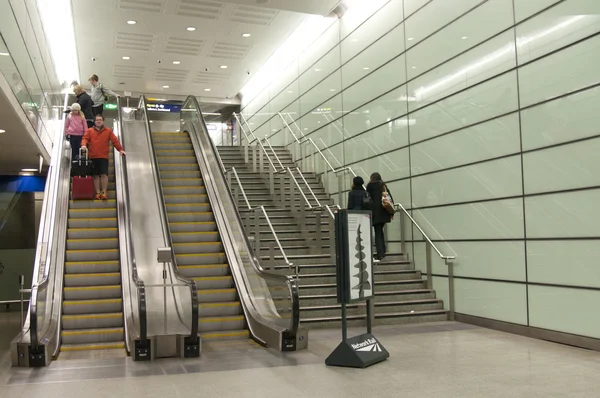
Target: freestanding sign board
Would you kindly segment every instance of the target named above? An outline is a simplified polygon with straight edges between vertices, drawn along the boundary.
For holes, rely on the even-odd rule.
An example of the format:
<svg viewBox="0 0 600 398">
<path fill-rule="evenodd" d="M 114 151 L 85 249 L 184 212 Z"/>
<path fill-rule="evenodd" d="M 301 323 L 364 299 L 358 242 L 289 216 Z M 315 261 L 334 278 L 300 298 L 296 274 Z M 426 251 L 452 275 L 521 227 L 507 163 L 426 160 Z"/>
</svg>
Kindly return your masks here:
<svg viewBox="0 0 600 398">
<path fill-rule="evenodd" d="M 371 308 L 370 301 L 374 296 L 372 245 L 371 231 L 372 227 L 370 211 L 341 210 L 336 213 L 335 224 L 337 287 L 337 298 L 342 307 L 342 341 L 326 360 L 325 365 L 364 368 L 387 359 L 389 354 L 378 340 L 371 333 Z M 347 339 L 347 328 L 346 305 L 363 301 L 367 301 L 367 333 Z"/>
</svg>

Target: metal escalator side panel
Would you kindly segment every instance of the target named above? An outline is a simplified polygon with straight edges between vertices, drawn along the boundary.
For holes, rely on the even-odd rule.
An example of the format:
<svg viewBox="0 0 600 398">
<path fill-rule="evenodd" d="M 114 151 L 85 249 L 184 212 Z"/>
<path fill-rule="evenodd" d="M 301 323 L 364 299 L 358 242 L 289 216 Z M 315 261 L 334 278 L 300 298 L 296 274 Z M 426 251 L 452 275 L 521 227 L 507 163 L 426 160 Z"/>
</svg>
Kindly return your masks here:
<svg viewBox="0 0 600 398">
<path fill-rule="evenodd" d="M 193 142 L 195 153 L 215 217 L 216 221 L 246 315 L 251 332 L 254 337 L 268 346 L 286 349 L 287 341 L 295 339 L 298 328 L 298 294 L 296 282 L 291 278 L 265 272 L 255 258 L 230 191 L 222 169 L 222 165 L 209 136 L 196 99 L 190 95 L 182 107 L 182 122 L 180 130 L 189 132 Z M 272 293 L 270 284 L 277 285 L 277 289 L 286 296 L 276 298 L 283 300 L 290 311 L 289 319 L 284 319 L 279 312 Z"/>
</svg>

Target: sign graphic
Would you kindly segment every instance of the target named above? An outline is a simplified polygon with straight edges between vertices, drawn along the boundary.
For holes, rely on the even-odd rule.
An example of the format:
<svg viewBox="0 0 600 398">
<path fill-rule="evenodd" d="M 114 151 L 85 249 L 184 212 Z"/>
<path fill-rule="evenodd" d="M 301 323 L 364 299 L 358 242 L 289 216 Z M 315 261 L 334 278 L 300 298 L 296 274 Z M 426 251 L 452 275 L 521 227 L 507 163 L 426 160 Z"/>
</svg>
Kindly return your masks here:
<svg viewBox="0 0 600 398">
<path fill-rule="evenodd" d="M 373 296 L 372 279 L 371 224 L 371 215 L 366 213 L 348 213 L 348 231 L 349 253 L 348 257 L 350 261 L 350 301 L 364 300 Z"/>
</svg>

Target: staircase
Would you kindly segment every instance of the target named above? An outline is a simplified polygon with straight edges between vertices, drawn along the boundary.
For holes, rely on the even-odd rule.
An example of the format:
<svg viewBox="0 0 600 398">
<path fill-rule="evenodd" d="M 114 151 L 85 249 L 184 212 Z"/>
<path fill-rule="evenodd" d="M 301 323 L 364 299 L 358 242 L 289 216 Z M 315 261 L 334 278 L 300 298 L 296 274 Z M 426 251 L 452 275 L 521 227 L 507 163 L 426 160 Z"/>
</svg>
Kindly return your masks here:
<svg viewBox="0 0 600 398">
<path fill-rule="evenodd" d="M 187 133 L 153 133 L 154 147 L 158 162 L 160 177 L 177 266 L 183 275 L 194 279 L 198 288 L 199 302 L 199 331 L 203 341 L 238 339 L 249 339 L 249 334 L 237 292 L 223 248 L 190 138 Z"/>
<path fill-rule="evenodd" d="M 257 167 L 257 172 L 252 171 L 251 153 L 249 164 L 245 164 L 243 148 L 236 146 L 220 146 L 218 150 L 225 168 L 235 167 L 252 207 L 264 205 L 288 258 L 299 267 L 300 300 L 301 312 L 300 317 L 302 325 L 311 328 L 338 326 L 341 321 L 341 306 L 337 304 L 335 264 L 330 260 L 329 223 L 325 216 L 322 217 L 322 239 L 317 243 L 314 238 L 316 228 L 315 215 L 307 210 L 305 219 L 306 227 L 302 228 L 297 213 L 292 212 L 289 206 L 285 207 L 271 196 L 269 188 L 269 163 L 265 158 L 262 170 Z M 441 300 L 437 299 L 434 291 L 426 288 L 426 282 L 404 253 L 388 253 L 385 260 L 374 265 L 375 301 L 375 324 L 410 323 L 448 320 Z M 314 173 L 302 173 L 323 205 L 331 203 L 323 186 Z M 363 324 L 366 313 L 365 303 L 347 306 L 349 324 Z M 296 167 L 290 152 L 285 147 L 272 147 L 285 167 Z M 274 240 L 264 220 L 261 225 L 261 243 L 268 244 Z M 255 231 L 254 218 L 244 216 L 247 232 L 252 235 Z M 238 198 L 238 207 L 242 212 L 248 207 L 240 192 Z M 287 265 L 277 265 L 276 269 L 282 273 L 291 274 Z M 232 190 L 239 189 L 239 183 L 232 177 Z M 280 181 L 275 178 L 275 193 L 280 192 Z M 314 207 L 315 202 L 309 195 L 305 186 L 301 186 Z M 278 264 L 282 264 L 282 256 L 274 256 Z M 269 260 L 268 255 L 261 255 L 261 260 Z M 289 187 L 290 177 L 286 175 L 286 183 Z M 295 201 L 298 206 L 306 202 Z"/>
<path fill-rule="evenodd" d="M 119 255 L 118 230 L 113 157 L 111 150 L 108 201 L 84 200 L 70 201 L 69 210 L 63 295 L 62 328 L 61 336 L 62 340 L 61 352 L 124 348 L 124 337 L 121 282 Z"/>
</svg>

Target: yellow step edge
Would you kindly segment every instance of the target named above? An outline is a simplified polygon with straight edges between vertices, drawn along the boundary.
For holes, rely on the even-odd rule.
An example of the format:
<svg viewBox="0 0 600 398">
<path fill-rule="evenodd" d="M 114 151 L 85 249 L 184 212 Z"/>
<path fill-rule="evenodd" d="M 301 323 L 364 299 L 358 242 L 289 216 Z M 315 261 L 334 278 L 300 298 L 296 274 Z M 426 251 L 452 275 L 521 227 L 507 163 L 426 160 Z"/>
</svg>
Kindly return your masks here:
<svg viewBox="0 0 600 398">
<path fill-rule="evenodd" d="M 117 238 L 89 238 L 85 239 L 67 239 L 67 242 L 97 242 L 95 241 L 101 242 L 112 241 L 116 241 L 119 239 Z"/>
<path fill-rule="evenodd" d="M 215 332 L 201 333 L 202 338 L 211 338 L 228 337 L 232 337 L 249 336 L 249 331 L 241 331 L 237 332 Z"/>
<path fill-rule="evenodd" d="M 185 206 L 201 206 L 210 205 L 210 203 L 206 202 L 204 203 L 185 203 L 179 204 L 181 203 L 171 204 L 166 204 L 166 206 L 175 206 L 173 207 L 180 206 L 178 207 Z M 210 213 L 212 213 L 211 211 Z"/>
<path fill-rule="evenodd" d="M 69 274 L 65 274 L 65 278 L 69 278 L 90 277 L 109 277 L 120 276 L 120 272 L 115 272 L 111 273 L 85 273 Z"/>
<path fill-rule="evenodd" d="M 198 290 L 198 294 L 214 294 L 231 293 L 235 293 L 237 292 L 235 288 L 231 288 L 229 289 L 202 289 Z"/>
<path fill-rule="evenodd" d="M 89 202 L 95 202 L 99 203 L 108 202 L 116 202 L 116 199 L 101 200 L 97 200 L 93 199 L 95 200 L 86 200 Z M 82 202 L 82 200 L 70 200 L 71 203 L 80 202 Z"/>
<path fill-rule="evenodd" d="M 121 313 L 112 313 L 108 314 L 97 314 L 87 315 L 89 314 L 83 315 L 64 315 L 62 316 L 62 320 L 67 320 L 88 319 L 107 319 L 120 318 L 124 315 Z"/>
<path fill-rule="evenodd" d="M 242 321 L 246 318 L 242 315 L 241 316 L 223 317 L 215 317 L 199 318 L 199 322 L 208 322 L 206 323 L 213 322 L 223 322 L 238 321 Z"/>
<path fill-rule="evenodd" d="M 156 156 L 159 157 L 162 159 L 176 159 L 174 158 L 181 159 L 185 159 L 187 158 L 192 159 L 196 159 L 196 157 L 194 156 Z"/>
<path fill-rule="evenodd" d="M 86 252 L 99 253 L 111 253 L 118 252 L 118 249 L 88 249 L 84 250 L 68 250 L 65 252 L 70 253 L 82 253 Z"/>
<path fill-rule="evenodd" d="M 216 252 L 214 253 L 194 253 L 180 254 L 176 254 L 176 257 L 187 257 L 196 256 L 207 257 L 212 256 L 223 255 L 224 257 L 224 253 L 222 252 Z"/>
<path fill-rule="evenodd" d="M 116 210 L 116 206 L 115 208 L 86 208 L 68 209 L 72 212 L 85 212 L 90 211 L 94 212 L 107 211 L 114 211 Z"/>
<path fill-rule="evenodd" d="M 230 266 L 227 264 L 213 264 L 211 265 L 188 265 L 178 266 L 179 269 L 204 269 L 223 268 L 227 268 Z"/>
<path fill-rule="evenodd" d="M 96 300 L 67 300 L 63 301 L 63 305 L 86 305 L 103 304 L 107 304 L 122 303 L 122 299 L 98 299 Z"/>
<path fill-rule="evenodd" d="M 116 221 L 118 219 L 116 218 L 70 218 L 69 221 L 114 221 L 112 220 Z"/>
<path fill-rule="evenodd" d="M 74 232 L 93 231 L 116 231 L 119 229 L 117 228 L 112 227 L 110 228 L 70 228 L 66 231 L 69 232 Z M 112 238 L 115 239 L 117 238 Z M 83 240 L 85 239 L 80 239 Z"/>
<path fill-rule="evenodd" d="M 206 194 L 167 194 L 163 196 L 166 197 L 188 197 L 209 196 Z"/>
<path fill-rule="evenodd" d="M 226 307 L 230 307 L 239 306 L 242 304 L 238 301 L 233 301 L 235 302 L 214 303 L 209 303 L 199 304 L 199 308 L 209 308 Z"/>
<path fill-rule="evenodd" d="M 198 186 L 194 187 L 186 186 L 167 186 L 163 187 L 163 192 L 164 190 L 173 189 L 181 189 L 198 188 L 204 188 L 204 186 Z"/>
<path fill-rule="evenodd" d="M 221 242 L 215 241 L 217 242 L 196 242 L 176 243 L 172 245 L 174 246 L 187 246 L 206 245 L 222 245 L 222 242 Z"/>
<path fill-rule="evenodd" d="M 105 329 L 83 330 L 77 330 L 65 331 L 63 330 L 61 334 L 64 336 L 80 335 L 99 334 L 106 334 L 123 333 L 124 329 L 125 328 L 113 328 L 109 329 Z"/>
<path fill-rule="evenodd" d="M 174 214 L 183 215 L 208 215 L 215 214 L 211 211 L 207 211 L 209 212 L 186 212 L 176 213 Z M 193 223 L 195 222 L 191 222 L 189 223 Z M 211 222 L 209 223 L 213 223 L 215 222 Z"/>
<path fill-rule="evenodd" d="M 199 231 L 197 232 L 173 232 L 172 235 L 199 235 L 197 234 L 204 235 L 216 235 L 219 233 L 216 231 L 209 231 L 207 232 Z"/>
<path fill-rule="evenodd" d="M 120 343 L 117 343 L 109 345 L 98 345 L 94 344 L 86 345 L 79 345 L 74 347 L 70 347 L 62 345 L 60 351 L 63 352 L 86 351 L 92 350 L 109 349 L 118 349 L 125 348 L 125 343 L 124 342 Z"/>
<path fill-rule="evenodd" d="M 213 276 L 209 277 L 196 277 L 192 278 L 193 280 L 200 281 L 209 281 L 228 280 L 232 280 L 233 277 L 231 276 Z"/>
<path fill-rule="evenodd" d="M 171 164 L 166 164 L 164 165 L 173 166 L 189 166 L 192 164 L 188 163 L 183 164 L 179 163 L 169 163 Z M 164 170 L 160 172 L 176 172 L 176 170 Z M 192 172 L 197 171 L 199 170 L 180 170 L 183 171 L 187 171 Z"/>
<path fill-rule="evenodd" d="M 162 180 L 177 181 L 195 180 L 202 180 L 202 178 L 201 177 L 198 177 L 194 178 L 162 178 Z"/>
<path fill-rule="evenodd" d="M 119 260 L 112 260 L 108 261 L 90 261 L 84 262 L 86 261 L 74 262 L 66 262 L 65 264 L 66 266 L 83 265 L 117 265 L 119 264 Z"/>
<path fill-rule="evenodd" d="M 121 289 L 121 285 L 104 285 L 100 286 L 91 286 L 71 287 L 64 287 L 65 292 L 66 291 L 76 291 L 97 290 L 106 290 Z"/>
<path fill-rule="evenodd" d="M 155 152 L 189 152 L 193 152 L 193 149 L 156 149 Z"/>
</svg>

